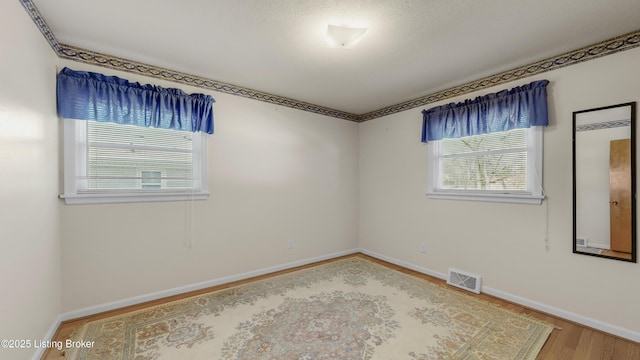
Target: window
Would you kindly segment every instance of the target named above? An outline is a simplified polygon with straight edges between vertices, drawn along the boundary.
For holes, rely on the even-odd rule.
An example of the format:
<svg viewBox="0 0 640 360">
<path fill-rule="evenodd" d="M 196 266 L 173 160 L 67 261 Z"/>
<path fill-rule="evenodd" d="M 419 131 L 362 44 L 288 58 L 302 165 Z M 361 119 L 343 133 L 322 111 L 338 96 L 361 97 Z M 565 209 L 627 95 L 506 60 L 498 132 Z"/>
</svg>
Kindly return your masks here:
<svg viewBox="0 0 640 360">
<path fill-rule="evenodd" d="M 422 142 L 430 145 L 428 194 L 434 198 L 541 204 L 544 197 L 542 185 L 543 128 L 549 124 L 546 87 L 549 80 L 538 80 L 530 83 L 456 103 L 441 105 L 423 111 Z"/>
<path fill-rule="evenodd" d="M 204 133 L 144 127 L 104 122 L 64 119 L 64 193 L 61 197 L 69 204 L 178 200 L 207 199 L 206 137 Z"/>
<path fill-rule="evenodd" d="M 116 77 L 91 72 L 75 71 L 65 67 L 58 73 L 56 94 L 58 116 L 64 120 L 64 192 L 61 196 L 68 204 L 206 199 L 208 195 L 207 182 L 207 146 L 206 134 L 213 134 L 213 98 L 205 94 L 188 94 L 178 88 L 164 88 L 150 84 L 145 85 Z"/>
<path fill-rule="evenodd" d="M 532 127 L 457 138 L 449 138 L 430 142 L 430 181 L 428 195 L 435 198 L 505 202 L 542 203 L 542 127 Z"/>
<path fill-rule="evenodd" d="M 162 171 L 141 171 L 141 188 L 162 188 L 162 181 L 161 183 L 162 175 Z"/>
</svg>

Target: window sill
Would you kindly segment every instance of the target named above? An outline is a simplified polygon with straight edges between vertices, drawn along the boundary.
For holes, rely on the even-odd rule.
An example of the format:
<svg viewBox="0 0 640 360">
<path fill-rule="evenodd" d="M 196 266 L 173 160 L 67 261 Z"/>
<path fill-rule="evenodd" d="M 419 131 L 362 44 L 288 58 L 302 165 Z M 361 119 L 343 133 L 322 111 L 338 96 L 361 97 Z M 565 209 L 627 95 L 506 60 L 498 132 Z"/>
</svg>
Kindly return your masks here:
<svg viewBox="0 0 640 360">
<path fill-rule="evenodd" d="M 183 201 L 200 200 L 204 200 L 208 199 L 209 193 L 179 193 L 151 193 L 147 194 L 135 193 L 103 193 L 85 194 L 59 195 L 59 198 L 64 200 L 67 205 L 99 204 L 120 203 L 156 202 Z"/>
<path fill-rule="evenodd" d="M 529 193 L 515 194 L 486 193 L 448 192 L 439 192 L 427 192 L 427 197 L 434 199 L 450 200 L 471 201 L 493 202 L 506 203 L 514 203 L 525 204 L 540 205 L 544 199 L 544 196 L 534 195 Z"/>
</svg>

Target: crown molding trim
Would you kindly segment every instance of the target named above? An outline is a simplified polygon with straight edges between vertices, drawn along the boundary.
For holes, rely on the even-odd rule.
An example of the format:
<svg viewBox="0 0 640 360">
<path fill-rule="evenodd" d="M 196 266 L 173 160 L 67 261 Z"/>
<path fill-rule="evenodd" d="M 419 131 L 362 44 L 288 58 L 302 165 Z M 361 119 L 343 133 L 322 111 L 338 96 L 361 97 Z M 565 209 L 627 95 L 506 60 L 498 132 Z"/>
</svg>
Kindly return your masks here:
<svg viewBox="0 0 640 360">
<path fill-rule="evenodd" d="M 300 110 L 354 122 L 362 122 L 405 111 L 486 88 L 587 61 L 638 47 L 640 47 L 640 30 L 572 51 L 477 80 L 363 114 L 355 114 L 239 86 L 185 73 L 121 58 L 59 43 L 41 15 L 31 0 L 19 0 L 57 55 L 61 58 L 170 81 L 184 84 Z"/>
</svg>

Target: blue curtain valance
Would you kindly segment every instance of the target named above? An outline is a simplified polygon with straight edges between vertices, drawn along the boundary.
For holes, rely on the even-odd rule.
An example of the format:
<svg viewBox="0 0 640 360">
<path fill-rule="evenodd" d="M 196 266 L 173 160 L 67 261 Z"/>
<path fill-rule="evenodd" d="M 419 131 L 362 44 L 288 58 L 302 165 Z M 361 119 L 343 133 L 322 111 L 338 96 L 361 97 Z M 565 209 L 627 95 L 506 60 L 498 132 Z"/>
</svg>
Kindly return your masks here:
<svg viewBox="0 0 640 360">
<path fill-rule="evenodd" d="M 197 132 L 200 131 L 213 134 L 213 105 L 215 101 L 211 96 L 203 94 L 188 94 L 179 89 L 173 88 L 165 88 L 148 84 L 143 85 L 125 80 L 115 76 L 108 76 L 91 72 L 75 71 L 65 67 L 57 75 L 57 101 L 58 115 L 63 118 L 86 120 L 92 120 L 122 124 Z"/>
<path fill-rule="evenodd" d="M 533 126 L 548 126 L 546 85 L 550 82 L 546 80 L 540 80 L 515 88 L 494 93 L 457 103 L 452 103 L 432 108 L 428 110 L 423 110 L 422 142 L 426 142 L 446 138 L 455 138 L 510 130 L 518 128 L 527 128 Z"/>
</svg>

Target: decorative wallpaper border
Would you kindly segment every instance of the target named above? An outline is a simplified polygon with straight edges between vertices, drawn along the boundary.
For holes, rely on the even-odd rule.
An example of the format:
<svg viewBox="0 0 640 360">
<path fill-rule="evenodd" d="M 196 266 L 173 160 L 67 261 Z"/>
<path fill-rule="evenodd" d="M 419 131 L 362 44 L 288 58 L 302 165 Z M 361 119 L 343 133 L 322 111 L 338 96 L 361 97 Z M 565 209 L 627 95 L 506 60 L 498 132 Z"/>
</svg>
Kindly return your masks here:
<svg viewBox="0 0 640 360">
<path fill-rule="evenodd" d="M 500 73 L 421 97 L 360 115 L 346 112 L 234 85 L 147 64 L 58 43 L 53 33 L 31 0 L 20 0 L 36 25 L 59 57 L 108 68 L 152 77 L 261 101 L 336 118 L 357 122 L 362 122 L 401 112 L 482 89 L 583 62 L 640 46 L 640 30 L 589 46 Z"/>
<path fill-rule="evenodd" d="M 400 112 L 475 91 L 508 82 L 583 62 L 640 46 L 640 30 L 576 50 L 523 66 L 438 92 L 405 102 L 368 113 L 359 116 L 358 122 L 365 121 Z"/>
<path fill-rule="evenodd" d="M 327 116 L 351 121 L 358 122 L 358 115 L 293 99 L 230 84 L 151 65 L 75 47 L 59 43 L 51 30 L 31 0 L 19 0 L 57 55 L 62 58 L 127 72 L 143 75 L 207 89 L 261 101 Z"/>
<path fill-rule="evenodd" d="M 259 91 L 209 79 L 172 70 L 91 51 L 63 44 L 60 45 L 59 57 L 76 61 L 137 74 L 143 75 L 211 90 L 261 101 L 305 111 L 351 121 L 357 121 L 358 115 L 333 109 Z"/>
<path fill-rule="evenodd" d="M 37 9 L 31 0 L 19 0 L 28 13 L 38 28 L 55 52 L 59 55 L 59 44 L 56 39 L 54 35 Z"/>
<path fill-rule="evenodd" d="M 613 128 L 631 126 L 631 120 L 616 120 L 614 121 L 603 122 L 597 123 L 585 124 L 576 126 L 575 132 L 589 131 Z"/>
</svg>

